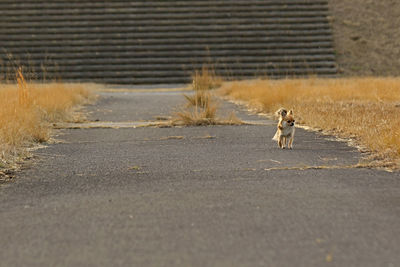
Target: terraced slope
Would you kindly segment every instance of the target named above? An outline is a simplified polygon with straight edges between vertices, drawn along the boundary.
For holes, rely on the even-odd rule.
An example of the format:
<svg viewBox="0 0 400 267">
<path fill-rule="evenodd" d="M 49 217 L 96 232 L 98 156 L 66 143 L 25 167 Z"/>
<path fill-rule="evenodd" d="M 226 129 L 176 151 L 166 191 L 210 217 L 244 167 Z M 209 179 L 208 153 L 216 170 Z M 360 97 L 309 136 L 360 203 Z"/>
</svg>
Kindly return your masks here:
<svg viewBox="0 0 400 267">
<path fill-rule="evenodd" d="M 88 81 L 105 83 L 134 84 L 187 83 L 194 69 L 199 69 L 205 62 L 213 65 L 217 74 L 227 77 L 248 78 L 267 75 L 276 77 L 308 74 L 331 75 L 336 73 L 335 59 L 332 44 L 332 33 L 327 19 L 328 9 L 327 0 L 221 0 L 199 1 L 195 0 L 177 1 L 138 1 L 50 0 L 46 1 L 24 0 L 2 0 L 0 4 L 0 16 L 1 80 L 13 78 L 12 70 L 15 65 L 24 65 L 26 73 L 34 78 L 43 79 L 61 78 L 66 81 Z"/>
</svg>

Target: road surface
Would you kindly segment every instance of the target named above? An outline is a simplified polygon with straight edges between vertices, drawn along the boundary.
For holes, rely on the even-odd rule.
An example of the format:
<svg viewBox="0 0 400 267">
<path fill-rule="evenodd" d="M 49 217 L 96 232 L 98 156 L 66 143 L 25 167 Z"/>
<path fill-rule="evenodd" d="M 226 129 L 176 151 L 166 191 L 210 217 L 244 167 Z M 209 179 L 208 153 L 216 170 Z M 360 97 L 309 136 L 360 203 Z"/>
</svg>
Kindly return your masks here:
<svg viewBox="0 0 400 267">
<path fill-rule="evenodd" d="M 86 129 L 62 129 L 56 137 L 57 142 L 35 152 L 36 159 L 20 172 L 13 182 L 0 186 L 0 266 L 248 266 L 389 266 L 400 266 L 400 174 L 380 170 L 353 168 L 338 168 L 310 169 L 306 166 L 350 166 L 357 163 L 362 155 L 356 149 L 317 133 L 297 129 L 293 150 L 280 150 L 272 139 L 276 128 L 275 122 L 251 115 L 230 103 L 221 103 L 222 110 L 235 109 L 239 117 L 251 121 L 259 121 L 258 125 L 162 128 L 146 127 L 107 128 L 107 122 L 141 122 L 155 120 L 170 114 L 173 108 L 182 104 L 183 98 L 180 92 L 148 92 L 124 90 L 120 92 L 103 92 L 97 104 L 88 108 L 91 112 L 89 118 L 106 126 Z"/>
</svg>

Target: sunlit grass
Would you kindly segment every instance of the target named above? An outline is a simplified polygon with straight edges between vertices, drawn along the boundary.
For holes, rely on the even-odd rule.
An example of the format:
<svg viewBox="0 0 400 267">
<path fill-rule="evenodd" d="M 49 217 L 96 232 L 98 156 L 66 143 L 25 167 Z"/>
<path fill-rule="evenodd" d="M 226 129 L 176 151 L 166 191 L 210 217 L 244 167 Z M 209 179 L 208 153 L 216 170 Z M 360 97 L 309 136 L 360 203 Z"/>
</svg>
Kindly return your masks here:
<svg viewBox="0 0 400 267">
<path fill-rule="evenodd" d="M 74 84 L 51 83 L 47 84 L 37 84 L 27 83 L 22 75 L 21 71 L 17 71 L 17 84 L 13 85 L 0 84 L 0 159 L 2 167 L 12 163 L 13 159 L 19 154 L 23 152 L 23 148 L 38 142 L 45 142 L 49 140 L 52 128 L 52 123 L 62 121 L 69 121 L 77 119 L 73 112 L 75 106 L 86 103 L 94 98 L 93 94 L 84 85 Z"/>
<path fill-rule="evenodd" d="M 186 105 L 174 113 L 172 123 L 174 125 L 194 126 L 217 125 L 238 125 L 243 123 L 235 114 L 232 110 L 231 114 L 226 119 L 222 119 L 217 116 L 218 109 L 219 107 L 218 102 L 212 90 L 218 88 L 223 82 L 222 78 L 217 76 L 213 70 L 203 67 L 201 71 L 196 71 L 192 78 L 192 86 L 193 94 L 184 94 L 186 101 Z"/>
<path fill-rule="evenodd" d="M 175 123 L 178 124 L 198 126 L 201 125 L 211 125 L 216 124 L 217 120 L 216 115 L 218 107 L 216 102 L 209 90 L 195 90 L 192 95 L 183 94 L 186 100 L 186 105 L 175 113 Z"/>
<path fill-rule="evenodd" d="M 186 101 L 186 105 L 174 114 L 174 124 L 189 125 L 195 126 L 204 125 L 212 125 L 217 123 L 216 115 L 217 111 L 217 104 L 210 90 L 220 85 L 222 80 L 211 71 L 204 66 L 201 71 L 196 71 L 192 78 L 193 79 L 192 84 L 193 94 L 184 94 Z"/>
<path fill-rule="evenodd" d="M 378 159 L 381 163 L 400 167 L 400 78 L 371 78 L 364 78 L 316 79 L 318 78 L 275 80 L 256 80 L 224 83 L 220 89 L 221 93 L 234 99 L 244 101 L 257 110 L 263 112 L 272 113 L 281 107 L 294 110 L 296 119 L 303 124 L 311 127 L 325 130 L 327 133 L 334 134 L 341 137 L 352 138 L 373 153 L 374 159 Z"/>
<path fill-rule="evenodd" d="M 222 78 L 218 76 L 212 68 L 208 68 L 207 66 L 203 66 L 201 70 L 199 71 L 196 70 L 193 76 L 192 77 L 192 86 L 194 91 L 201 91 L 215 89 L 219 87 L 222 84 L 223 80 Z"/>
</svg>

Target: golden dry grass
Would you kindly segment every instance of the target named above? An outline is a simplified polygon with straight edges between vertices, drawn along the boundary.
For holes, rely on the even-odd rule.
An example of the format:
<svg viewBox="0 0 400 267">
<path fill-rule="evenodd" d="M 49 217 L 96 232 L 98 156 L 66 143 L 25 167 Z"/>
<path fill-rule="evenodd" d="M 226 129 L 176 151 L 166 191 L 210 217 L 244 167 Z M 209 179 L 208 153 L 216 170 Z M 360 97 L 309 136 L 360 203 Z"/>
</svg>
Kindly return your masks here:
<svg viewBox="0 0 400 267">
<path fill-rule="evenodd" d="M 212 96 L 210 90 L 220 85 L 222 80 L 216 76 L 214 72 L 209 70 L 204 65 L 201 71 L 196 71 L 192 78 L 193 79 L 192 86 L 194 93 L 191 95 L 183 94 L 187 102 L 186 105 L 174 114 L 173 124 L 178 125 L 194 126 L 207 125 L 213 125 L 217 123 L 216 116 L 217 110 L 217 106 L 216 102 Z"/>
<path fill-rule="evenodd" d="M 59 83 L 41 84 L 36 84 L 26 83 L 20 71 L 17 71 L 17 85 L 10 85 L 0 84 L 0 166 L 6 166 L 13 163 L 15 157 L 19 154 L 23 152 L 23 148 L 35 142 L 46 142 L 50 137 L 52 123 L 62 121 L 70 121 L 75 119 L 73 111 L 76 106 L 93 99 L 93 94 L 82 85 L 76 84 L 63 84 Z"/>
<path fill-rule="evenodd" d="M 223 82 L 222 78 L 216 75 L 214 70 L 213 69 L 209 69 L 208 67 L 204 65 L 201 70 L 200 72 L 196 70 L 193 76 L 192 77 L 193 82 L 192 83 L 193 89 L 194 91 L 205 90 L 209 90 L 218 88 L 222 83 Z"/>
<path fill-rule="evenodd" d="M 209 91 L 201 90 L 196 90 L 193 95 L 191 95 L 183 94 L 183 95 L 187 101 L 186 107 L 198 107 L 204 109 L 211 105 L 214 100 L 213 99 L 210 92 Z"/>
<path fill-rule="evenodd" d="M 217 117 L 218 105 L 217 101 L 211 90 L 217 88 L 222 84 L 222 78 L 216 76 L 214 71 L 210 70 L 205 67 L 204 66 L 200 72 L 196 72 L 193 77 L 192 88 L 194 93 L 190 95 L 184 94 L 186 101 L 186 105 L 178 111 L 174 113 L 172 124 L 175 125 L 194 126 L 215 125 L 238 125 L 243 123 L 239 118 L 238 119 L 233 111 L 226 119 L 221 119 Z"/>
<path fill-rule="evenodd" d="M 300 123 L 314 128 L 321 129 L 330 134 L 334 134 L 340 137 L 352 138 L 373 153 L 373 159 L 378 161 L 380 165 L 400 167 L 400 78 L 370 78 L 363 78 L 317 79 L 318 78 L 275 80 L 256 80 L 224 83 L 219 92 L 234 99 L 244 101 L 261 112 L 272 113 L 281 107 L 294 110 L 296 118 Z"/>
<path fill-rule="evenodd" d="M 216 117 L 217 109 L 217 105 L 211 95 L 209 91 L 200 90 L 196 90 L 193 95 L 183 95 L 187 101 L 186 106 L 179 111 L 175 113 L 175 118 L 174 123 L 177 124 L 197 126 L 204 125 L 212 125 L 217 123 Z"/>
</svg>

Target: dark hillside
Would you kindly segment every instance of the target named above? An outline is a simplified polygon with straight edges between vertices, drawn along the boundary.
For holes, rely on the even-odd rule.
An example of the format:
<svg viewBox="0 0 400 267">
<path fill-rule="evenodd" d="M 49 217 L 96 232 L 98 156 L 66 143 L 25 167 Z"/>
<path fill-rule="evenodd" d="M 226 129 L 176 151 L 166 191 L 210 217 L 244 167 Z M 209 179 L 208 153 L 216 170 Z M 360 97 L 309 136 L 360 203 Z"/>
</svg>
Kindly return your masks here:
<svg viewBox="0 0 400 267">
<path fill-rule="evenodd" d="M 329 4 L 334 34 L 334 39 L 338 65 L 340 72 L 347 76 L 363 76 L 367 75 L 380 76 L 400 76 L 400 1 L 396 0 L 381 0 L 377 1 L 373 0 L 329 0 Z"/>
</svg>

